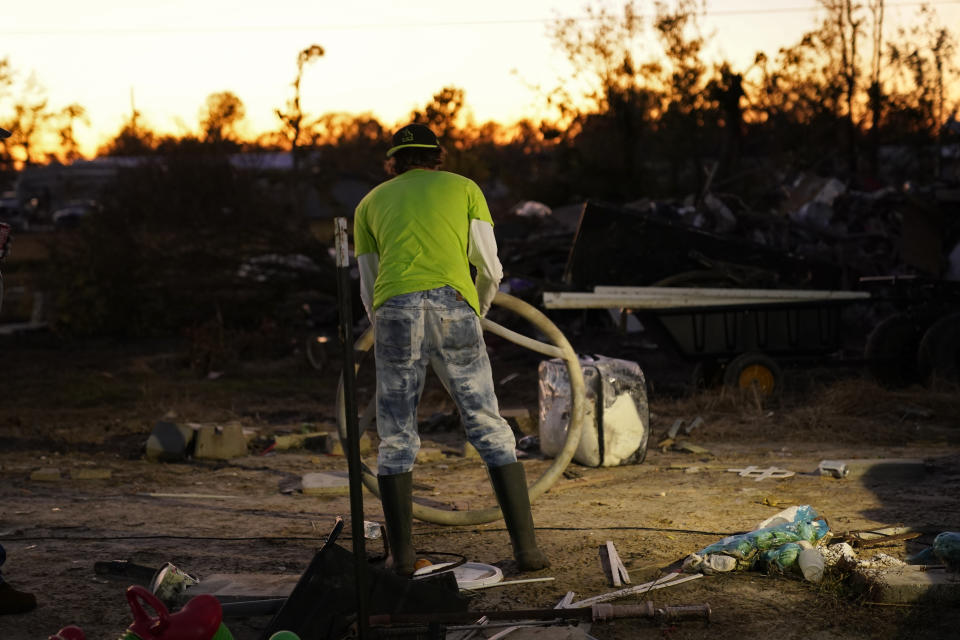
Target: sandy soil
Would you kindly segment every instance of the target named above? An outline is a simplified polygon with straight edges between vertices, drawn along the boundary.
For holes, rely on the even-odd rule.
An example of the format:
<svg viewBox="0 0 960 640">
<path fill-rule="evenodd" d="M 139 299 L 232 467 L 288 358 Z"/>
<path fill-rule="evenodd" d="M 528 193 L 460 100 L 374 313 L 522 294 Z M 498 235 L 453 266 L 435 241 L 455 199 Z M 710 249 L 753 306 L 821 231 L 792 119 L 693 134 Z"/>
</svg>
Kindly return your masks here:
<svg viewBox="0 0 960 640">
<path fill-rule="evenodd" d="M 341 540 L 349 548 L 349 503 L 347 495 L 317 497 L 280 490 L 307 472 L 348 469 L 344 458 L 301 449 L 262 454 L 260 444 L 274 434 L 334 428 L 335 369 L 316 375 L 295 359 L 241 366 L 212 381 L 188 373 L 175 347 L 102 344 L 68 348 L 42 338 L 3 342 L 3 388 L 0 409 L 0 539 L 9 553 L 3 576 L 16 587 L 35 593 L 40 605 L 29 614 L 0 617 L 0 639 L 43 639 L 68 623 L 80 626 L 91 640 L 117 638 L 131 621 L 122 583 L 94 573 L 96 560 L 125 560 L 157 568 L 167 561 L 200 578 L 213 573 L 301 573 L 340 515 L 348 521 Z M 553 566 L 535 574 L 517 574 L 503 523 L 453 528 L 416 521 L 414 542 L 422 556 L 441 551 L 501 567 L 507 579 L 550 576 L 553 580 L 485 589 L 472 594 L 471 609 L 551 608 L 570 590 L 580 599 L 612 591 L 598 561 L 598 545 L 613 540 L 635 585 L 654 578 L 665 568 L 727 534 L 747 531 L 786 506 L 808 504 L 828 520 L 833 534 L 903 524 L 928 533 L 917 540 L 882 549 L 901 559 L 927 545 L 936 531 L 960 529 L 960 398 L 955 388 L 886 391 L 854 375 L 830 380 L 806 373 L 802 390 L 768 403 L 715 390 L 692 396 L 653 395 L 651 448 L 644 464 L 596 469 L 574 465 L 534 506 L 538 537 Z M 709 604 L 713 613 L 709 627 L 697 621 L 663 625 L 637 619 L 593 624 L 588 633 L 595 638 L 954 638 L 960 617 L 957 606 L 880 606 L 856 595 L 842 576 L 831 573 L 818 587 L 795 576 L 744 572 L 708 577 L 615 603 L 651 599 L 656 605 Z M 163 417 L 180 422 L 216 423 L 239 422 L 256 434 L 250 455 L 226 461 L 148 462 L 142 448 L 155 422 Z M 417 500 L 459 509 L 492 506 L 492 494 L 479 461 L 452 454 L 415 468 Z M 812 473 L 821 459 L 909 458 L 927 460 L 927 471 L 919 480 L 864 476 L 835 479 Z M 494 356 L 496 379 L 519 374 L 500 389 L 502 407 L 536 407 L 536 358 L 502 350 Z M 709 451 L 698 455 L 656 446 L 675 419 L 701 416 L 705 423 L 687 439 Z M 748 465 L 775 466 L 798 472 L 790 479 L 757 481 L 726 471 Z M 270 617 L 227 620 L 237 639 L 256 639 Z M 455 451 L 463 442 L 456 429 L 424 432 L 425 445 Z M 424 418 L 453 408 L 431 381 L 421 410 Z M 552 460 L 533 457 L 524 461 L 530 479 L 539 476 Z M 364 492 L 365 518 L 383 520 L 378 501 Z M 109 470 L 109 479 L 71 480 L 69 476 L 83 470 Z M 31 480 L 31 472 L 59 468 L 64 480 Z M 370 393 L 370 380 L 361 367 L 358 394 Z M 371 558 L 383 553 L 381 540 L 367 542 Z M 214 497 L 159 497 L 151 494 L 205 495 Z M 555 628 L 548 637 L 565 637 Z"/>
</svg>

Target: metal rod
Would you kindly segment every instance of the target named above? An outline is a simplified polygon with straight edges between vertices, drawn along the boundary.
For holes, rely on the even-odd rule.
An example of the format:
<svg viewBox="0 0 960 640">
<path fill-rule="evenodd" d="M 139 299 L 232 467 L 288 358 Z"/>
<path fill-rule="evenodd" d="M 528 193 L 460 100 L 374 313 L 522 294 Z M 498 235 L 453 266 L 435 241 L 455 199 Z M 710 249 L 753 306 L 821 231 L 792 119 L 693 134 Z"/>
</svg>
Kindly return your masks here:
<svg viewBox="0 0 960 640">
<path fill-rule="evenodd" d="M 676 621 L 697 619 L 709 620 L 711 613 L 709 604 L 656 607 L 650 600 L 639 604 L 629 605 L 614 605 L 602 603 L 588 608 L 562 609 L 535 609 L 496 611 L 467 611 L 463 612 L 378 614 L 370 618 L 371 625 L 381 626 L 397 624 L 415 624 L 429 622 L 444 624 L 470 624 L 480 616 L 493 620 L 583 620 L 604 621 L 625 618 L 648 618 L 660 621 Z"/>
<path fill-rule="evenodd" d="M 351 284 L 349 269 L 349 254 L 347 236 L 347 219 L 339 216 L 335 221 L 335 236 L 338 301 L 339 305 L 339 331 L 343 354 L 343 386 L 347 436 L 345 446 L 347 455 L 350 496 L 351 524 L 357 593 L 358 637 L 364 639 L 369 637 L 368 615 L 367 560 L 365 548 L 361 466 L 355 387 L 354 346 L 352 311 Z"/>
</svg>

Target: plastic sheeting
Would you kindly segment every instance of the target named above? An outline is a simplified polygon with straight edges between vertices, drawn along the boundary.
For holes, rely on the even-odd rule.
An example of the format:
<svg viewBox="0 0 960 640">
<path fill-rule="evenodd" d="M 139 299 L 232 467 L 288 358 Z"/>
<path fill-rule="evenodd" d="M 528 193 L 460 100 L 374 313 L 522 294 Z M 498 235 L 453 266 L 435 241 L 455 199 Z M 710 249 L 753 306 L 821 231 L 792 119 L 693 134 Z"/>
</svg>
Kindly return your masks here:
<svg viewBox="0 0 960 640">
<path fill-rule="evenodd" d="M 729 556 L 736 560 L 734 570 L 767 569 L 781 571 L 791 570 L 796 566 L 801 547 L 798 542 L 803 540 L 815 545 L 830 532 L 828 525 L 808 504 L 789 509 L 774 517 L 775 524 L 757 529 L 747 533 L 730 536 L 708 546 L 684 560 L 684 570 L 689 571 L 701 571 L 706 558 L 715 555 Z"/>
</svg>

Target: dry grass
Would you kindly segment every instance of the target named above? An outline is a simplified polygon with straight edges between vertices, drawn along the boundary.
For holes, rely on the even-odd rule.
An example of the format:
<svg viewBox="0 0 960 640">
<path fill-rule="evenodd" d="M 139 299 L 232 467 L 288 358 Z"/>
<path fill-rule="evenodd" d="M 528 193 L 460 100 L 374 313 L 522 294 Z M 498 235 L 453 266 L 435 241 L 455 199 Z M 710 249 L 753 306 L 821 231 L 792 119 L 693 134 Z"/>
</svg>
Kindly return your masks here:
<svg viewBox="0 0 960 640">
<path fill-rule="evenodd" d="M 710 424 L 710 437 L 720 439 L 767 439 L 778 433 L 789 433 L 792 440 L 811 442 L 831 441 L 841 443 L 870 442 L 877 444 L 903 444 L 911 438 L 930 437 L 928 431 L 960 427 L 960 395 L 955 387 L 943 386 L 933 389 L 918 386 L 903 390 L 888 390 L 866 379 L 850 378 L 819 386 L 800 394 L 765 400 L 751 390 L 732 390 L 728 388 L 709 390 L 687 397 L 655 403 L 652 409 L 660 424 L 654 424 L 654 430 L 667 429 L 675 419 L 700 416 Z M 931 427 L 925 431 L 916 429 L 917 424 Z"/>
</svg>

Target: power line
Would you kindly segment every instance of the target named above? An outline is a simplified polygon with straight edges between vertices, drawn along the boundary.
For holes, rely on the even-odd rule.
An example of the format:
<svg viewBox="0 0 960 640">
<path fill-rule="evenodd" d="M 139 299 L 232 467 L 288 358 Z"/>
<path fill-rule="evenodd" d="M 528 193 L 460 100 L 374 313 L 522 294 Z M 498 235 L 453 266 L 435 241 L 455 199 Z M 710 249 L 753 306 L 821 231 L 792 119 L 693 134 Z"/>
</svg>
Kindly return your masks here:
<svg viewBox="0 0 960 640">
<path fill-rule="evenodd" d="M 417 29 L 521 25 L 528 24 L 547 24 L 558 21 L 572 20 L 578 22 L 597 21 L 599 17 L 582 15 L 569 17 L 474 20 L 415 23 L 406 22 L 317 25 L 251 25 L 204 27 L 177 26 L 96 28 L 84 29 L 65 28 L 61 29 L 51 28 L 0 30 L 0 35 L 15 36 L 83 35 L 124 36 L 152 34 L 251 33 L 299 31 L 343 31 Z M 753 15 L 769 15 L 799 13 L 813 13 L 823 10 L 822 6 L 811 6 L 721 10 L 705 12 L 704 17 L 727 17 Z M 886 9 L 926 6 L 935 7 L 953 5 L 960 5 L 960 0 L 941 0 L 924 2 L 918 0 L 886 4 Z M 646 13 L 645 18 L 654 17 Z"/>
</svg>

